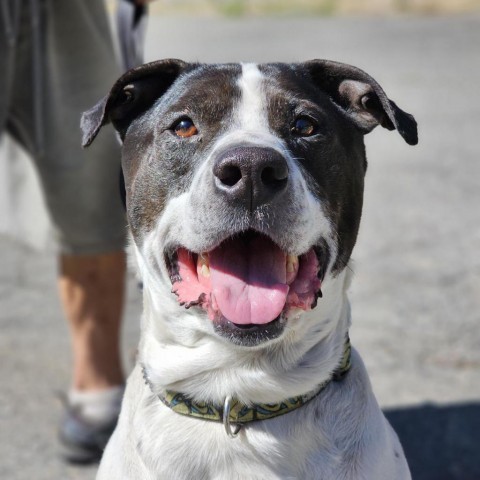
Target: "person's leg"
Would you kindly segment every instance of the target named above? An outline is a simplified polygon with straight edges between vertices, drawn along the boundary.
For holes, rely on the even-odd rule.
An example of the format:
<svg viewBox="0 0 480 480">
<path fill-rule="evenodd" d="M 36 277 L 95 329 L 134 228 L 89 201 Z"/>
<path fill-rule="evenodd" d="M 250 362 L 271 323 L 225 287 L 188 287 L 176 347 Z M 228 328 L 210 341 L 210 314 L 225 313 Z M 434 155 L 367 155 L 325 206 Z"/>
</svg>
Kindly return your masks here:
<svg viewBox="0 0 480 480">
<path fill-rule="evenodd" d="M 46 196 L 58 233 L 61 253 L 59 259 L 59 290 L 71 335 L 73 362 L 73 373 L 67 413 L 60 427 L 63 453 L 68 460 L 95 460 L 100 455 L 115 424 L 120 408 L 124 380 L 119 343 L 125 276 L 126 221 L 119 193 L 120 149 L 113 132 L 106 132 L 97 148 L 85 150 L 81 149 L 79 124 L 81 113 L 89 108 L 107 93 L 119 73 L 115 63 L 108 24 L 102 2 L 95 0 L 71 0 L 67 2 L 56 2 L 50 12 L 47 45 L 49 72 L 47 147 L 46 156 L 38 162 L 44 180 Z M 58 140 L 58 133 L 63 128 L 62 140 Z"/>
<path fill-rule="evenodd" d="M 31 153 L 40 176 L 47 204 L 59 241 L 59 283 L 60 295 L 71 334 L 73 361 L 72 383 L 67 402 L 67 412 L 59 429 L 65 456 L 70 460 L 87 461 L 98 459 L 114 427 L 120 408 L 124 380 L 119 349 L 119 339 L 123 300 L 125 272 L 125 245 L 126 223 L 118 188 L 120 157 L 118 145 L 112 132 L 102 137 L 99 145 L 87 151 L 81 150 L 80 115 L 106 93 L 118 75 L 103 3 L 96 0 L 73 0 L 63 2 L 44 0 L 34 4 L 38 9 L 31 9 L 32 3 L 22 2 L 22 10 L 14 22 L 16 36 L 14 57 L 1 55 L 0 62 L 5 68 L 3 80 L 10 79 L 5 65 L 12 57 L 12 94 L 7 96 L 9 84 L 3 86 L 0 104 L 1 124 L 6 123 L 9 132 Z M 1 51 L 5 53 L 8 47 L 5 34 L 1 39 Z"/>
<path fill-rule="evenodd" d="M 22 13 L 14 76 L 27 80 L 18 83 L 13 92 L 8 123 L 9 131 L 32 153 L 42 184 L 46 202 L 60 244 L 59 267 L 59 287 L 62 304 L 70 330 L 73 350 L 73 390 L 101 390 L 124 382 L 118 345 L 122 310 L 125 272 L 125 247 L 126 224 L 119 193 L 120 150 L 112 132 L 104 135 L 98 148 L 83 150 L 81 146 L 80 115 L 106 93 L 118 75 L 103 2 L 92 0 L 71 0 L 67 2 L 44 0 L 35 14 L 26 4 Z M 37 22 L 31 20 L 37 15 Z"/>
<path fill-rule="evenodd" d="M 22 50 L 25 54 L 18 63 L 17 78 L 28 79 L 40 78 L 33 67 L 40 64 L 43 88 L 18 81 L 8 128 L 32 153 L 43 187 L 46 203 L 53 222 L 60 246 L 59 265 L 59 286 L 61 299 L 71 334 L 73 361 L 72 383 L 67 402 L 67 413 L 61 425 L 60 432 L 66 458 L 76 461 L 90 461 L 99 457 L 118 416 L 124 381 L 119 350 L 119 335 L 124 293 L 126 223 L 118 188 L 120 165 L 119 147 L 112 132 L 103 135 L 99 144 L 92 149 L 81 150 L 80 115 L 105 94 L 118 75 L 103 3 L 96 0 L 72 0 L 65 2 L 41 1 L 41 48 L 32 48 L 27 35 Z M 39 112 L 37 95 L 41 95 L 41 130 L 34 120 Z M 35 141 L 41 136 L 43 150 Z"/>
<path fill-rule="evenodd" d="M 73 358 L 73 375 L 72 386 L 75 391 L 100 390 L 121 384 L 124 380 L 119 347 L 121 319 L 124 291 L 125 265 L 125 252 L 118 252 L 96 255 L 61 255 L 59 263 L 59 284 L 60 296 L 71 331 Z"/>
<path fill-rule="evenodd" d="M 113 426 L 119 411 L 124 379 L 120 353 L 120 332 L 125 280 L 125 265 L 126 221 L 119 193 L 120 151 L 113 132 L 106 132 L 97 148 L 85 150 L 81 149 L 79 124 L 81 113 L 89 108 L 107 93 L 119 73 L 115 62 L 108 23 L 102 2 L 94 0 L 71 0 L 67 2 L 52 2 L 49 12 L 46 43 L 47 91 L 45 142 L 45 156 L 37 161 L 45 188 L 46 200 L 57 230 L 60 245 L 59 270 L 59 290 L 71 335 L 73 367 L 69 404 L 79 415 L 67 414 L 61 429 L 61 437 L 68 446 L 78 443 L 88 429 L 88 423 L 108 429 Z M 104 440 L 87 434 L 86 452 L 96 444 L 101 448 Z M 77 450 L 66 452 L 67 458 L 74 460 L 85 453 Z M 92 449 L 92 459 L 98 450 Z"/>
<path fill-rule="evenodd" d="M 66 412 L 60 426 L 61 454 L 69 462 L 89 462 L 98 460 L 116 424 L 123 395 L 123 375 L 120 352 L 120 335 L 125 273 L 125 254 L 123 250 L 117 252 L 92 255 L 61 255 L 59 259 L 59 292 L 71 334 L 73 361 L 72 387 L 68 395 Z"/>
</svg>

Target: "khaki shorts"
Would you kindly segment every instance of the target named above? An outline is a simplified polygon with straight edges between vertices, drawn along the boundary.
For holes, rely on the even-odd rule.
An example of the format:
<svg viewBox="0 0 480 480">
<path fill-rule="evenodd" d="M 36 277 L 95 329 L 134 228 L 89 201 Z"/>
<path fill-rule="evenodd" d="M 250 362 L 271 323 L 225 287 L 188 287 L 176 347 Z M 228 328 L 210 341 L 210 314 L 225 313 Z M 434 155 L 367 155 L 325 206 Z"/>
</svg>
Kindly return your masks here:
<svg viewBox="0 0 480 480">
<path fill-rule="evenodd" d="M 30 153 L 39 174 L 45 198 L 58 238 L 61 251 L 67 254 L 95 254 L 124 249 L 126 234 L 126 221 L 119 194 L 120 150 L 112 130 L 106 129 L 89 149 L 81 149 L 80 115 L 107 93 L 120 72 L 115 60 L 107 17 L 102 0 L 2 0 L 0 15 L 0 131 L 7 130 Z"/>
</svg>

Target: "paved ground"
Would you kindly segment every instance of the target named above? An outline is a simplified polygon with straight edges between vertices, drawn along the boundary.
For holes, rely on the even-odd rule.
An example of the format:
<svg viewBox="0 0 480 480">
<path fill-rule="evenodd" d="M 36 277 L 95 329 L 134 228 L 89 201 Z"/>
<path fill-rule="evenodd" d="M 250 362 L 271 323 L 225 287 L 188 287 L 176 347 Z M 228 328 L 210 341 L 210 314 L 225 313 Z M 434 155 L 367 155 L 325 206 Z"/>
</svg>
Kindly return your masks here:
<svg viewBox="0 0 480 480">
<path fill-rule="evenodd" d="M 443 18 L 228 20 L 210 19 L 152 18 L 146 51 L 149 59 L 172 56 L 192 60 L 299 60 L 313 58 L 331 58 L 359 65 L 373 75 L 400 106 L 415 114 L 420 126 L 420 146 L 408 147 L 396 134 L 378 129 L 368 137 L 369 165 L 363 223 L 355 255 L 355 277 L 351 292 L 354 324 L 351 337 L 366 361 L 378 399 L 399 432 L 416 480 L 480 480 L 480 220 L 480 94 L 480 16 Z M 61 411 L 54 394 L 68 385 L 70 362 L 67 335 L 54 288 L 55 267 L 52 249 L 40 255 L 0 238 L 0 422 L 0 479 L 94 479 L 95 467 L 79 468 L 64 467 L 56 458 L 55 427 Z M 124 337 L 126 366 L 130 366 L 138 334 L 139 296 L 130 278 Z"/>
</svg>

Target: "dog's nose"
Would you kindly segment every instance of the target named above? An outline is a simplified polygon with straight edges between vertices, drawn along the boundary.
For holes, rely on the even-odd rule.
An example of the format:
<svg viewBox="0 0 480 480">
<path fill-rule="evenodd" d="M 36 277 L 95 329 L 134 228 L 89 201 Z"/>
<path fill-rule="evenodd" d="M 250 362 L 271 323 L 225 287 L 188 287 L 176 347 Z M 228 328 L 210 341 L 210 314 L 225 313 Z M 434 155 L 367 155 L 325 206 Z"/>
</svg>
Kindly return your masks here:
<svg viewBox="0 0 480 480">
<path fill-rule="evenodd" d="M 241 202 L 252 211 L 259 206 L 270 202 L 286 190 L 288 183 L 289 171 L 286 159 L 278 152 L 271 148 L 259 147 L 236 147 L 223 153 L 216 159 L 213 169 L 216 188 L 230 201 Z"/>
</svg>

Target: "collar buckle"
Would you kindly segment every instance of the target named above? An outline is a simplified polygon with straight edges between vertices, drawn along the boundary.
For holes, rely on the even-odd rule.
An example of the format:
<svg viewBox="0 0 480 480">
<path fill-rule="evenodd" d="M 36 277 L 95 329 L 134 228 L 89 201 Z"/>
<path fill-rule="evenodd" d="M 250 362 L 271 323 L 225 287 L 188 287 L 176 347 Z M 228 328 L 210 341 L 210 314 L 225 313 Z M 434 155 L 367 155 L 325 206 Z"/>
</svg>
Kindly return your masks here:
<svg viewBox="0 0 480 480">
<path fill-rule="evenodd" d="M 223 411 L 222 420 L 225 430 L 227 434 L 230 438 L 236 438 L 243 426 L 243 425 L 239 423 L 235 424 L 234 428 L 232 430 L 232 426 L 230 418 L 232 400 L 232 396 L 227 396 L 225 399 Z"/>
</svg>

